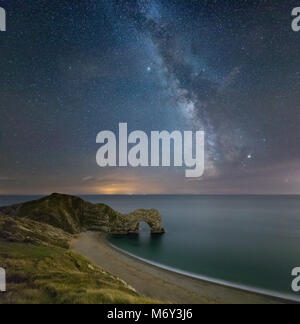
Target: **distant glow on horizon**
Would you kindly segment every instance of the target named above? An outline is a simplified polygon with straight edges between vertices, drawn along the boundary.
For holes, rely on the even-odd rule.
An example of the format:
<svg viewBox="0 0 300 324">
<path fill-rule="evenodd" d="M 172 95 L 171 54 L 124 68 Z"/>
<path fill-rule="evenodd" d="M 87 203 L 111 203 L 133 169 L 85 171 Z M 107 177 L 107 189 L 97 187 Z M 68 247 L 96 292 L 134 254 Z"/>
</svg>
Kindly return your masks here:
<svg viewBox="0 0 300 324">
<path fill-rule="evenodd" d="M 108 195 L 119 195 L 117 194 L 123 195 L 121 194 L 127 195 L 132 194 L 132 193 L 134 189 L 129 186 L 116 184 L 114 185 L 109 185 L 105 187 L 102 187 L 98 189 L 97 190 L 99 194 Z"/>
</svg>

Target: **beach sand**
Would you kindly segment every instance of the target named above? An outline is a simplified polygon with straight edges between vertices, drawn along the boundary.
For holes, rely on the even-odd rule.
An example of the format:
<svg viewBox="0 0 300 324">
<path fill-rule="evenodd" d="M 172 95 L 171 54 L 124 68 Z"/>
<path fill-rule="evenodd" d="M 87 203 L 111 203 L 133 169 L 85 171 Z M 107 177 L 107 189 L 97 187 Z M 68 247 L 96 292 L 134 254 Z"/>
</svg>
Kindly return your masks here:
<svg viewBox="0 0 300 324">
<path fill-rule="evenodd" d="M 104 234 L 93 232 L 86 232 L 77 236 L 72 242 L 71 246 L 74 251 L 86 257 L 96 264 L 109 272 L 125 281 L 142 295 L 168 303 L 183 304 L 279 304 L 285 302 L 279 299 L 224 286 L 196 279 L 172 272 L 146 263 L 115 249 L 107 242 Z"/>
</svg>

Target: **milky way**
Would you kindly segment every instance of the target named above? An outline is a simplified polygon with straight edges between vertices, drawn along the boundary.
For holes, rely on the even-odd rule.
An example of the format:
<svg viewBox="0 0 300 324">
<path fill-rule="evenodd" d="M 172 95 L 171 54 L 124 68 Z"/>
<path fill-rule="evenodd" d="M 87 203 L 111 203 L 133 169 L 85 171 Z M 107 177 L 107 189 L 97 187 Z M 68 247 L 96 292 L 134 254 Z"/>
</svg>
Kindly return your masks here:
<svg viewBox="0 0 300 324">
<path fill-rule="evenodd" d="M 300 34 L 291 31 L 292 9 L 298 5 L 298 1 L 261 1 L 129 0 L 45 1 L 37 0 L 26 4 L 0 2 L 7 9 L 8 31 L 0 34 L 1 64 L 0 113 L 0 193 L 44 193 L 52 191 L 106 193 L 117 193 L 120 187 L 122 193 L 300 193 L 300 134 L 299 130 L 300 72 L 299 64 Z M 183 180 L 184 169 L 130 169 L 102 170 L 96 167 L 95 156 L 98 147 L 94 140 L 100 130 L 117 130 L 119 122 L 127 122 L 131 130 L 204 130 L 206 135 L 206 172 L 201 181 L 188 182 Z"/>
<path fill-rule="evenodd" d="M 208 162 L 212 163 L 219 175 L 245 168 L 257 158 L 259 163 L 269 162 L 273 156 L 279 157 L 292 151 L 291 147 L 287 148 L 284 144 L 276 145 L 283 140 L 279 130 L 286 129 L 290 146 L 297 145 L 299 137 L 294 118 L 298 118 L 297 103 L 299 84 L 299 70 L 295 54 L 299 49 L 299 42 L 293 43 L 294 34 L 290 30 L 290 8 L 293 8 L 292 3 L 283 5 L 268 1 L 255 1 L 236 4 L 223 4 L 219 1 L 201 1 L 197 3 L 189 1 L 169 1 L 165 7 L 161 2 L 152 0 L 136 1 L 136 10 L 130 1 L 117 4 L 117 8 L 128 14 L 128 18 L 133 20 L 137 29 L 149 40 L 161 62 L 160 68 L 165 74 L 167 87 L 172 89 L 178 105 L 190 118 L 193 126 L 206 130 Z M 288 69 L 282 65 L 289 65 Z"/>
</svg>

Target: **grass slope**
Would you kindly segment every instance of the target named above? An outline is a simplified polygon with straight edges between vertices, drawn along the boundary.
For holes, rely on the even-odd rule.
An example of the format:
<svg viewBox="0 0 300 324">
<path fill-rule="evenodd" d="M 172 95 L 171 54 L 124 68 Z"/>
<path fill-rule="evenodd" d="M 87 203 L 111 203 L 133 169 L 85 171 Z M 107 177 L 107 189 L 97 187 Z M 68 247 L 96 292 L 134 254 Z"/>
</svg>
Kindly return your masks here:
<svg viewBox="0 0 300 324">
<path fill-rule="evenodd" d="M 7 293 L 0 293 L 0 304 L 108 304 L 155 303 L 155 301 L 141 296 L 137 293 L 123 281 L 93 264 L 81 256 L 72 252 L 68 248 L 71 235 L 49 225 L 43 224 L 26 219 L 15 219 L 0 214 L 0 266 L 6 269 L 7 275 Z"/>
</svg>

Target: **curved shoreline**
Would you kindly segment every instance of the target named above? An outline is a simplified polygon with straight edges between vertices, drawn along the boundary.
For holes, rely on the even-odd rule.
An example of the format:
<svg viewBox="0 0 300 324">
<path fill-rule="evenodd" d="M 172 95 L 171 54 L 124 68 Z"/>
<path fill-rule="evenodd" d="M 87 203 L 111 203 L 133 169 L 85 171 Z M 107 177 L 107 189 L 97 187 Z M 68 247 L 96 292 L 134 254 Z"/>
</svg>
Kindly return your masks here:
<svg viewBox="0 0 300 324">
<path fill-rule="evenodd" d="M 289 295 L 281 294 L 276 294 L 276 292 L 270 290 L 257 288 L 253 288 L 249 286 L 236 284 L 226 281 L 216 279 L 209 277 L 199 275 L 188 272 L 169 266 L 168 266 L 152 261 L 139 257 L 131 253 L 119 248 L 107 240 L 107 244 L 119 252 L 144 263 L 158 268 L 167 271 L 190 278 L 226 287 L 231 288 L 250 293 L 258 294 L 266 297 L 275 298 L 284 302 L 300 303 L 300 299 L 292 299 Z"/>
<path fill-rule="evenodd" d="M 273 297 L 265 294 L 244 290 L 240 288 L 228 286 L 203 279 L 193 277 L 154 265 L 150 263 L 113 246 L 108 242 L 105 235 L 98 232 L 87 232 L 79 235 L 73 241 L 71 245 L 73 250 L 89 259 L 102 268 L 125 281 L 131 286 L 135 288 L 138 293 L 145 296 L 168 303 L 183 304 L 269 304 L 292 303 L 297 302 L 284 298 Z"/>
</svg>

